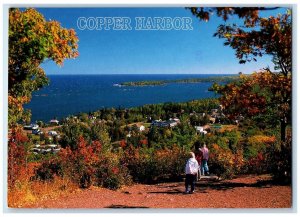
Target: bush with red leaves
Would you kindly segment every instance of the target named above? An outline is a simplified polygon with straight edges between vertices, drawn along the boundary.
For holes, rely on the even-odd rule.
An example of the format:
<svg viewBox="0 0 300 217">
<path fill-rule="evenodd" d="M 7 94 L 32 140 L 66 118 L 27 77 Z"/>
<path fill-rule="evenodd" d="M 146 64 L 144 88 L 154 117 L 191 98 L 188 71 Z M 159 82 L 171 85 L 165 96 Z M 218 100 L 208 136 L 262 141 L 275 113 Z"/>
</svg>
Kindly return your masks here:
<svg viewBox="0 0 300 217">
<path fill-rule="evenodd" d="M 27 149 L 28 139 L 21 128 L 20 127 L 16 127 L 11 129 L 11 134 L 9 135 L 8 148 L 8 186 L 9 188 L 13 188 L 17 180 L 21 181 L 26 179 L 28 178 L 27 163 L 28 150 Z"/>
</svg>

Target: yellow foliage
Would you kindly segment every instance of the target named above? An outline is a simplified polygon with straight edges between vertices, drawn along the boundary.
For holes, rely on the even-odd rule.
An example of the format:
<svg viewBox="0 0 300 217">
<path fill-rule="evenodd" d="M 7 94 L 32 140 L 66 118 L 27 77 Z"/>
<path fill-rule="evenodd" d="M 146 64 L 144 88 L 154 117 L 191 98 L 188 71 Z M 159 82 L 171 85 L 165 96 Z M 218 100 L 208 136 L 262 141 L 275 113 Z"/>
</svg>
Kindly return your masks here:
<svg viewBox="0 0 300 217">
<path fill-rule="evenodd" d="M 275 142 L 276 141 L 276 137 L 274 136 L 258 135 L 254 135 L 256 136 L 249 137 L 248 141 L 250 142 L 248 143 L 255 144 L 271 144 Z"/>
<path fill-rule="evenodd" d="M 79 187 L 72 182 L 68 179 L 64 179 L 59 177 L 55 177 L 53 181 L 49 182 L 33 181 L 29 181 L 19 182 L 16 188 L 12 189 L 8 189 L 8 206 L 11 208 L 16 208 L 27 207 L 31 204 L 39 201 L 51 198 L 55 198 L 61 195 L 69 194 L 75 191 Z"/>
</svg>

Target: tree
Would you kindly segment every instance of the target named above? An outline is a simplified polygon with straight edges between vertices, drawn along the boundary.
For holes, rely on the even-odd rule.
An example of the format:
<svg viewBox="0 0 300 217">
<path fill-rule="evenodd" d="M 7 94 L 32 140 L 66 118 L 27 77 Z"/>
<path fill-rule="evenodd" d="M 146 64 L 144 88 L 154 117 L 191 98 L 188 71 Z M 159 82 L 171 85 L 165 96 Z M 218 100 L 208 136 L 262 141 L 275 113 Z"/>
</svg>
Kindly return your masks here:
<svg viewBox="0 0 300 217">
<path fill-rule="evenodd" d="M 46 21 L 42 14 L 32 8 L 22 11 L 19 9 L 12 8 L 9 12 L 9 37 L 8 84 L 8 105 L 9 125 L 12 126 L 21 120 L 28 120 L 30 117 L 30 112 L 23 110 L 23 104 L 30 102 L 31 98 L 32 92 L 37 90 L 48 84 L 48 79 L 44 71 L 40 66 L 45 60 L 51 60 L 61 66 L 65 58 L 75 58 L 78 56 L 77 45 L 78 39 L 74 30 L 64 28 L 56 21 Z"/>
<path fill-rule="evenodd" d="M 89 127 L 84 123 L 79 123 L 71 121 L 68 122 L 62 126 L 61 131 L 63 136 L 62 137 L 60 141 L 62 148 L 66 148 L 68 147 L 72 150 L 74 150 L 78 148 L 78 146 L 77 148 L 79 138 L 82 137 L 87 140 L 91 141 L 90 137 L 91 131 Z"/>
<path fill-rule="evenodd" d="M 96 123 L 91 126 L 91 131 L 90 136 L 92 141 L 99 141 L 102 145 L 102 150 L 105 151 L 110 151 L 111 149 L 111 139 L 109 134 L 107 130 L 107 126 L 105 124 L 101 123 Z"/>
<path fill-rule="evenodd" d="M 190 8 L 192 13 L 201 20 L 208 21 L 213 11 L 226 22 L 230 16 L 236 15 L 244 21 L 243 25 L 231 24 L 227 23 L 218 26 L 216 33 L 213 35 L 226 40 L 223 45 L 232 47 L 236 52 L 236 56 L 241 64 L 252 61 L 256 61 L 256 58 L 265 55 L 271 55 L 275 66 L 272 72 L 268 67 L 261 72 L 248 77 L 243 76 L 242 82 L 229 84 L 222 87 L 215 85 L 214 89 L 222 95 L 221 102 L 227 106 L 226 109 L 231 111 L 232 115 L 241 114 L 249 116 L 260 115 L 270 116 L 280 122 L 281 130 L 281 140 L 285 141 L 286 135 L 285 131 L 287 124 L 291 123 L 291 84 L 292 62 L 292 37 L 291 10 L 282 15 L 279 13 L 277 17 L 271 16 L 267 18 L 258 16 L 261 11 L 278 9 L 277 8 L 265 7 L 222 7 L 218 8 Z"/>
<path fill-rule="evenodd" d="M 263 71 L 258 73 L 255 73 L 249 76 L 241 76 L 241 81 L 235 83 L 231 83 L 223 86 L 215 86 L 215 90 L 223 95 L 219 99 L 226 109 L 226 113 L 230 114 L 231 118 L 235 118 L 241 114 L 247 117 L 252 117 L 263 116 L 263 121 L 275 124 L 276 125 L 280 122 L 281 136 L 281 140 L 285 142 L 286 136 L 286 126 L 291 123 L 291 93 L 292 87 L 291 76 L 285 76 L 279 73 L 272 73 L 267 71 Z"/>
</svg>

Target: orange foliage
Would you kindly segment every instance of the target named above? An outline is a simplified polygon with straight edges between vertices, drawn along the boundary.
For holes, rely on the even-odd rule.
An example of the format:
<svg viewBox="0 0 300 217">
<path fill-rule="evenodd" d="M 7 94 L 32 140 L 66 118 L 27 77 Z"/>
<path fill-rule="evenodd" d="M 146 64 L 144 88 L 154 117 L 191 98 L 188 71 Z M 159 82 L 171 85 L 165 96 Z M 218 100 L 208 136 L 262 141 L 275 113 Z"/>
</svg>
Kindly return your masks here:
<svg viewBox="0 0 300 217">
<path fill-rule="evenodd" d="M 59 194 L 62 190 L 61 186 L 65 186 L 64 191 L 72 186 L 68 181 L 56 178 L 53 182 L 46 183 L 37 181 L 32 181 L 31 179 L 35 174 L 35 169 L 41 164 L 37 162 L 27 162 L 28 152 L 26 148 L 26 145 L 29 141 L 26 135 L 20 127 L 16 127 L 11 129 L 11 133 L 9 134 L 8 149 L 8 206 L 12 208 L 22 207 L 41 199 L 54 196 Z"/>
<path fill-rule="evenodd" d="M 149 145 L 148 144 L 148 140 L 146 139 L 142 139 L 144 140 L 140 140 L 140 145 L 145 146 Z"/>
<path fill-rule="evenodd" d="M 28 154 L 25 145 L 28 141 L 27 137 L 20 127 L 16 127 L 16 128 L 11 129 L 11 133 L 9 137 L 8 146 L 8 187 L 13 189 L 16 182 L 17 181 L 23 181 L 29 178 L 28 173 L 28 168 L 26 160 L 27 154 Z"/>
<path fill-rule="evenodd" d="M 120 141 L 120 147 L 125 148 L 126 146 L 127 145 L 125 140 L 124 139 Z"/>
<path fill-rule="evenodd" d="M 277 110 L 275 114 L 277 114 L 282 117 L 284 113 L 289 112 L 290 107 L 288 103 L 284 101 L 285 98 L 289 98 L 291 95 L 291 77 L 280 74 L 274 74 L 267 71 L 263 71 L 261 72 L 255 73 L 249 76 L 241 76 L 242 81 L 239 84 L 233 83 L 228 84 L 223 87 L 217 87 L 222 96 L 220 99 L 222 104 L 234 115 L 242 114 L 251 116 L 259 114 L 263 114 L 268 109 L 272 108 Z"/>
<path fill-rule="evenodd" d="M 61 150 L 59 154 L 60 163 L 64 169 L 64 173 L 68 176 L 70 177 L 74 177 L 75 179 L 79 179 L 85 174 L 91 175 L 91 174 L 95 172 L 95 167 L 94 169 L 93 165 L 100 161 L 100 154 L 102 146 L 101 146 L 100 142 L 96 141 L 94 141 L 90 144 L 88 144 L 82 136 L 80 136 L 77 147 L 74 151 L 69 147 L 66 148 Z"/>
</svg>

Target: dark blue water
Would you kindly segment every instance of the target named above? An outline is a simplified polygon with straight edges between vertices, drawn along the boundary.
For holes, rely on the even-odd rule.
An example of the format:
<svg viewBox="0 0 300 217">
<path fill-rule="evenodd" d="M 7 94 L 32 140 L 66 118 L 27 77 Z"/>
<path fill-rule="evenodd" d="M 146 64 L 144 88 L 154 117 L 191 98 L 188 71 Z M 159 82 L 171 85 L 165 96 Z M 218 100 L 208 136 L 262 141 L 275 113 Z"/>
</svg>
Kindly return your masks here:
<svg viewBox="0 0 300 217">
<path fill-rule="evenodd" d="M 183 102 L 195 99 L 210 98 L 216 97 L 215 93 L 207 91 L 212 84 L 211 82 L 195 83 L 171 83 L 166 85 L 160 86 L 128 87 L 121 87 L 113 86 L 113 84 L 129 81 L 158 80 L 170 80 L 186 78 L 198 78 L 211 76 L 213 75 L 183 75 L 175 74 L 173 75 L 50 75 L 50 85 L 40 90 L 33 93 L 32 101 L 24 107 L 31 109 L 32 113 L 32 121 L 41 120 L 46 122 L 55 117 L 60 119 L 69 115 L 81 112 L 88 112 L 97 110 L 106 107 L 106 108 L 117 107 L 128 108 L 148 104 L 168 102 Z"/>
</svg>

